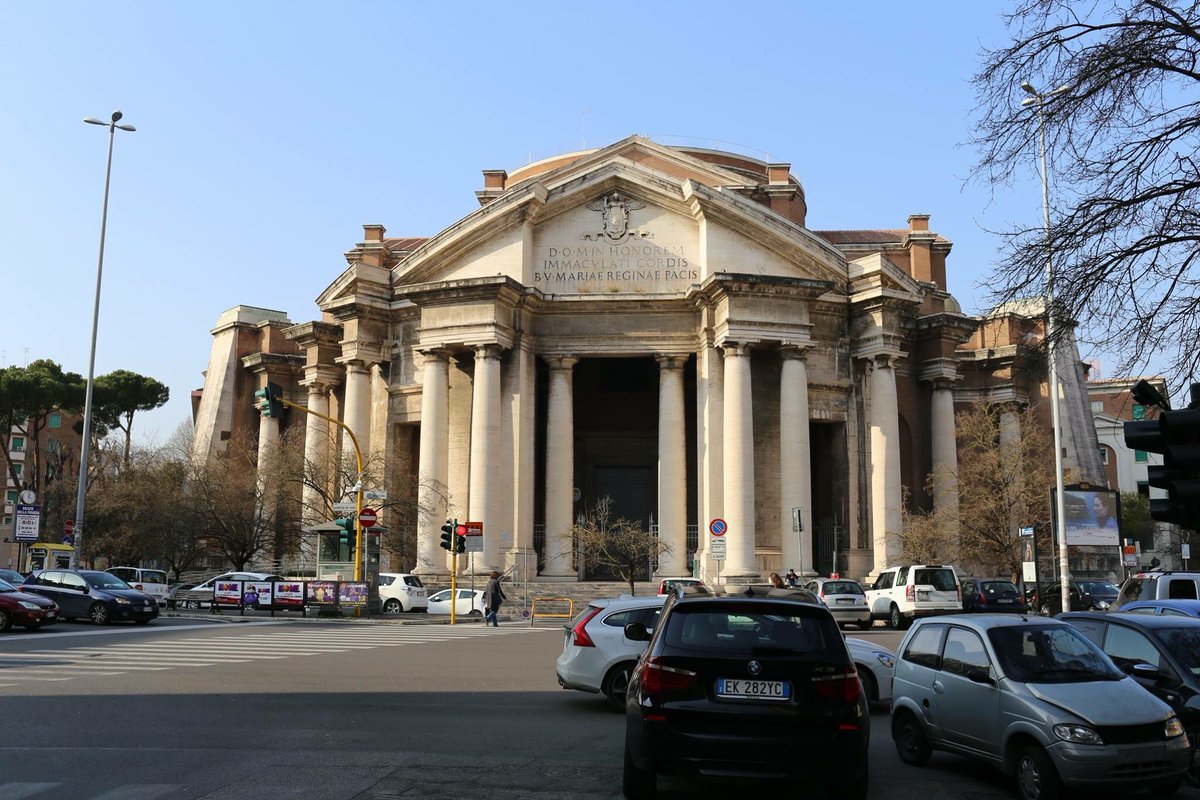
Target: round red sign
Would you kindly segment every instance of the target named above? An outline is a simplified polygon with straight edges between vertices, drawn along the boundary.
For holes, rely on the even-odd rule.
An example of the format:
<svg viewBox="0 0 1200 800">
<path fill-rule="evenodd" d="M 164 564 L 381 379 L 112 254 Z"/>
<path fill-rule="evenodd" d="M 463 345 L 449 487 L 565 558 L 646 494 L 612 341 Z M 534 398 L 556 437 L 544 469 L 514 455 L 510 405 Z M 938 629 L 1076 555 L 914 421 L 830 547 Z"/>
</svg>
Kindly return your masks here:
<svg viewBox="0 0 1200 800">
<path fill-rule="evenodd" d="M 364 506 L 359 515 L 359 523 L 364 527 L 370 527 L 374 526 L 378 518 L 376 510 Z"/>
</svg>

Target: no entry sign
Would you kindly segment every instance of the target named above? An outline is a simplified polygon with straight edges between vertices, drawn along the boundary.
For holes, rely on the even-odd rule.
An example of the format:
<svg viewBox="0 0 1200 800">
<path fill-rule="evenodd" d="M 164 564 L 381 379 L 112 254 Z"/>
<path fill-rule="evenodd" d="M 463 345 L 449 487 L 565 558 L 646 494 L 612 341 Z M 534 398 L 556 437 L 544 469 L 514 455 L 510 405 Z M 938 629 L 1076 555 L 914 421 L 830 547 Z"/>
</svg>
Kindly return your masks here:
<svg viewBox="0 0 1200 800">
<path fill-rule="evenodd" d="M 374 509 L 365 506 L 361 511 L 358 518 L 360 525 L 365 528 L 373 527 L 376 523 L 378 518 L 377 513 Z"/>
</svg>

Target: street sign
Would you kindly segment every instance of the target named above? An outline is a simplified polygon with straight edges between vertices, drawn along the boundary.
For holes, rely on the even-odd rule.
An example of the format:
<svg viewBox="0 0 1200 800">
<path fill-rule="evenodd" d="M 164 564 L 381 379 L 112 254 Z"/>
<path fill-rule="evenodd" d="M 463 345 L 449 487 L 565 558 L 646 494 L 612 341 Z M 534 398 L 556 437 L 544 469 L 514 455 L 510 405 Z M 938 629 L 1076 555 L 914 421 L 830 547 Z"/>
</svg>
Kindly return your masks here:
<svg viewBox="0 0 1200 800">
<path fill-rule="evenodd" d="M 465 526 L 466 528 L 466 552 L 483 552 L 483 522 L 467 522 Z"/>
<path fill-rule="evenodd" d="M 369 528 L 374 526 L 378 519 L 377 512 L 373 509 L 368 507 L 364 507 L 359 514 L 358 519 L 361 526 L 365 528 Z"/>
<path fill-rule="evenodd" d="M 728 527 L 726 521 L 720 518 L 714 518 L 709 524 L 710 533 L 715 537 L 722 537 L 727 531 Z"/>
<path fill-rule="evenodd" d="M 332 507 L 334 514 L 354 514 L 357 510 L 357 503 L 354 501 L 342 501 L 338 502 L 335 502 Z"/>
<path fill-rule="evenodd" d="M 41 505 L 19 504 L 15 506 L 15 530 L 14 537 L 16 542 L 37 542 L 40 530 L 40 521 Z"/>
<path fill-rule="evenodd" d="M 709 556 L 716 561 L 722 561 L 726 559 L 727 545 L 727 541 L 723 538 L 711 538 L 709 545 Z"/>
<path fill-rule="evenodd" d="M 1185 543 L 1181 545 L 1181 558 L 1186 559 L 1190 559 L 1190 544 Z"/>
<path fill-rule="evenodd" d="M 1124 566 L 1131 567 L 1137 566 L 1138 562 L 1137 548 L 1133 545 L 1124 545 L 1122 548 Z"/>
<path fill-rule="evenodd" d="M 369 500 L 373 501 L 380 500 L 386 500 L 388 496 L 386 491 L 374 490 L 366 490 L 363 494 L 365 500 Z"/>
<path fill-rule="evenodd" d="M 801 513 L 801 508 L 793 506 L 792 511 L 793 533 L 798 533 L 802 532 L 803 528 Z"/>
<path fill-rule="evenodd" d="M 72 534 L 65 534 L 62 538 L 62 544 L 67 545 L 74 545 L 74 538 Z"/>
<path fill-rule="evenodd" d="M 1020 535 L 1032 537 L 1034 534 L 1034 528 L 1031 526 L 1024 526 L 1020 528 Z"/>
</svg>

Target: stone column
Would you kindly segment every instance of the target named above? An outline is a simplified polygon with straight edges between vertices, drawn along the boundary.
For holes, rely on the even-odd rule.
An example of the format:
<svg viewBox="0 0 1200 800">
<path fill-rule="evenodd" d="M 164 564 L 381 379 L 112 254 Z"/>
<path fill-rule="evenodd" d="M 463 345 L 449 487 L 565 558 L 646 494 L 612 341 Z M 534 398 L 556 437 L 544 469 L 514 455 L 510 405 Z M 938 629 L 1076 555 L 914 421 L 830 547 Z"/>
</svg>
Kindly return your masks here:
<svg viewBox="0 0 1200 800">
<path fill-rule="evenodd" d="M 781 349 L 780 426 L 781 540 L 784 569 L 796 568 L 803 576 L 815 576 L 812 542 L 812 509 L 808 382 L 804 348 L 788 346 Z M 802 528 L 798 534 L 794 531 L 793 508 L 799 508 Z"/>
<path fill-rule="evenodd" d="M 260 415 L 259 424 L 256 481 L 259 500 L 261 517 L 268 521 L 268 525 L 273 527 L 273 519 L 275 508 L 273 488 L 278 486 L 278 479 L 271 476 L 275 468 L 273 462 L 277 454 L 280 434 L 280 424 L 277 418 Z"/>
<path fill-rule="evenodd" d="M 685 420 L 683 369 L 688 358 L 677 356 L 658 356 L 657 360 L 660 367 L 658 449 L 658 522 L 659 540 L 667 549 L 659 555 L 658 574 L 668 576 L 685 574 L 687 559 L 687 502 Z"/>
<path fill-rule="evenodd" d="M 1020 408 L 1009 402 L 1003 406 L 1000 415 L 1000 422 L 999 441 L 1001 454 L 1004 459 L 1011 463 L 1011 457 L 1015 458 L 1020 448 L 1021 431 L 1020 422 Z M 1014 538 L 1019 535 L 1019 528 L 1023 523 L 1020 517 L 1020 512 L 1013 508 L 1010 513 L 1009 525 L 1011 534 Z"/>
<path fill-rule="evenodd" d="M 359 445 L 364 466 L 369 458 L 370 435 L 370 371 L 368 365 L 359 360 L 346 361 L 345 405 L 342 422 L 354 433 Z M 347 460 L 348 472 L 353 472 L 356 464 L 353 444 L 348 436 L 343 436 L 343 452 Z"/>
<path fill-rule="evenodd" d="M 305 471 L 308 477 L 304 485 L 302 495 L 302 518 L 307 525 L 325 521 L 326 511 L 321 487 L 327 489 L 332 477 L 330 469 L 329 451 L 330 439 L 328 422 L 315 414 L 329 415 L 329 387 L 322 383 L 315 382 L 307 384 L 308 396 L 307 407 L 311 413 L 305 414 Z"/>
<path fill-rule="evenodd" d="M 934 498 L 935 509 L 955 514 L 958 508 L 956 435 L 954 413 L 953 382 L 946 380 L 934 380 L 931 399 L 931 445 Z"/>
<path fill-rule="evenodd" d="M 734 583 L 759 575 L 755 555 L 755 524 L 753 418 L 750 345 L 726 342 L 722 347 L 724 352 L 724 468 L 724 518 L 728 524 L 727 542 L 727 557 L 721 573 L 723 580 Z"/>
<path fill-rule="evenodd" d="M 511 522 L 500 518 L 496 511 L 496 486 L 500 477 L 498 471 L 503 469 L 507 475 L 511 466 L 499 464 L 500 402 L 500 348 L 494 345 L 486 345 L 475 348 L 470 449 L 469 519 L 484 524 L 483 552 L 474 558 L 474 570 L 486 572 L 502 569 L 500 538 L 502 528 Z"/>
<path fill-rule="evenodd" d="M 573 357 L 553 357 L 547 359 L 550 366 L 547 415 L 546 494 L 544 561 L 543 576 L 571 576 L 575 574 L 571 557 L 571 542 L 562 536 L 573 524 L 574 497 L 573 400 L 572 371 L 577 359 Z"/>
<path fill-rule="evenodd" d="M 440 548 L 441 527 L 445 521 L 448 472 L 447 452 L 448 440 L 448 396 L 449 390 L 448 353 L 438 350 L 424 352 L 419 463 L 417 561 L 415 572 L 438 574 L 444 572 L 446 562 L 445 551 Z"/>
<path fill-rule="evenodd" d="M 891 532 L 900 532 L 902 524 L 902 495 L 900 475 L 900 457 L 898 407 L 895 372 L 896 354 L 879 354 L 870 359 L 868 369 L 869 387 L 868 412 L 870 459 L 870 496 L 873 550 L 873 576 L 890 566 L 899 558 L 901 547 L 894 537 L 887 536 Z"/>
</svg>

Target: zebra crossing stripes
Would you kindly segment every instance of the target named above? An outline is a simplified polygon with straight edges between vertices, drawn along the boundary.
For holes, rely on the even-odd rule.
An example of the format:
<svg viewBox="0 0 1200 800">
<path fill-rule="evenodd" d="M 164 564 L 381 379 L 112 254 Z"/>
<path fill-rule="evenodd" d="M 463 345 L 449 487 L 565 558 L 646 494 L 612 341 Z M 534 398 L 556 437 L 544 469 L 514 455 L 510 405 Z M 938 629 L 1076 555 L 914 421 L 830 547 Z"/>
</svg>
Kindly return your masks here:
<svg viewBox="0 0 1200 800">
<path fill-rule="evenodd" d="M 187 786 L 180 784 L 125 784 L 85 798 L 78 794 L 76 790 L 72 790 L 70 796 L 79 800 L 153 800 L 187 790 Z M 23 800 L 40 796 L 45 797 L 63 797 L 61 790 L 63 783 L 9 782 L 0 784 L 0 798 L 7 800 Z"/>
<path fill-rule="evenodd" d="M 257 628 L 244 634 L 198 635 L 185 638 L 166 638 L 145 642 L 119 641 L 108 644 L 6 654 L 0 654 L 0 686 L 14 686 L 23 681 L 49 682 L 70 680 L 86 676 L 108 676 L 126 673 L 239 664 L 262 660 L 274 661 L 296 657 L 307 657 L 399 646 L 458 641 L 482 637 L 528 634 L 552 629 L 519 626 L 455 628 L 444 626 L 392 626 L 336 628 L 312 626 L 302 629 L 288 626 L 276 630 Z M 0 799 L 9 796 L 0 790 Z"/>
</svg>

